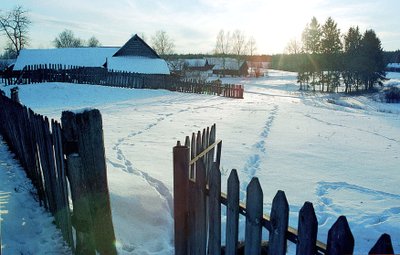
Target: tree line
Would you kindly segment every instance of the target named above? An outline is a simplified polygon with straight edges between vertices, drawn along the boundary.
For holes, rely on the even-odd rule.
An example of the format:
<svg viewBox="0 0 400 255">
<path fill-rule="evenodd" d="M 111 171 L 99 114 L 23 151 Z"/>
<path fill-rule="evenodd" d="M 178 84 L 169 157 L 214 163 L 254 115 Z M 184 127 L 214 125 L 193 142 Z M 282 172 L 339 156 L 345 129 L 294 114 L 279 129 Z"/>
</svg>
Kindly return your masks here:
<svg viewBox="0 0 400 255">
<path fill-rule="evenodd" d="M 314 16 L 309 24 L 307 24 L 302 34 L 301 42 L 294 41 L 290 41 L 287 47 L 287 54 L 275 55 L 272 61 L 272 68 L 281 69 L 298 72 L 298 81 L 301 90 L 309 90 L 327 92 L 337 92 L 342 85 L 344 92 L 349 93 L 353 91 L 366 90 L 371 90 L 377 85 L 381 85 L 385 79 L 385 67 L 384 54 L 381 43 L 374 30 L 367 30 L 361 34 L 359 27 L 350 27 L 348 31 L 342 35 L 335 21 L 330 16 L 322 26 L 317 20 Z"/>
</svg>

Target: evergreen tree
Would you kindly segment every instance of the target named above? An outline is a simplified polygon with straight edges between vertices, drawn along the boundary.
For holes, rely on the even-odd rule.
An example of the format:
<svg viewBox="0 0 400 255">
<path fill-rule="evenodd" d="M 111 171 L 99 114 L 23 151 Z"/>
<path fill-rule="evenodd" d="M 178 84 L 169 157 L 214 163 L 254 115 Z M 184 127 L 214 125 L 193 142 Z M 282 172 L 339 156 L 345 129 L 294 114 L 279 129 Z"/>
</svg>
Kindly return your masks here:
<svg viewBox="0 0 400 255">
<path fill-rule="evenodd" d="M 376 33 L 372 30 L 367 30 L 364 34 L 361 43 L 360 49 L 361 55 L 360 53 L 361 74 L 361 78 L 366 90 L 372 90 L 376 84 L 381 86 L 383 85 L 382 81 L 386 79 L 385 66 L 383 56 L 383 51 L 380 39 L 376 35 Z"/>
<path fill-rule="evenodd" d="M 352 89 L 352 85 L 355 85 L 357 91 L 360 84 L 360 76 L 359 78 L 360 66 L 362 65 L 360 57 L 361 44 L 362 36 L 359 30 L 359 26 L 356 27 L 350 27 L 348 31 L 344 36 L 344 52 L 343 61 L 344 69 L 342 72 L 343 79 L 345 86 L 345 93 L 349 93 Z"/>
<path fill-rule="evenodd" d="M 337 28 L 337 24 L 330 16 L 326 21 L 321 30 L 321 35 L 320 50 L 324 55 L 324 61 L 323 65 L 326 72 L 322 74 L 324 75 L 322 85 L 323 86 L 322 90 L 324 90 L 324 84 L 326 84 L 327 90 L 329 92 L 333 92 L 340 84 L 340 75 L 338 72 L 341 68 L 340 55 L 339 55 L 342 50 L 342 44 L 340 38 L 340 29 Z"/>
<path fill-rule="evenodd" d="M 302 41 L 304 49 L 303 48 L 304 52 L 313 54 L 320 53 L 320 45 L 322 32 L 321 34 L 321 28 L 316 18 L 314 17 L 313 17 L 310 24 L 307 25 L 302 34 Z"/>
</svg>

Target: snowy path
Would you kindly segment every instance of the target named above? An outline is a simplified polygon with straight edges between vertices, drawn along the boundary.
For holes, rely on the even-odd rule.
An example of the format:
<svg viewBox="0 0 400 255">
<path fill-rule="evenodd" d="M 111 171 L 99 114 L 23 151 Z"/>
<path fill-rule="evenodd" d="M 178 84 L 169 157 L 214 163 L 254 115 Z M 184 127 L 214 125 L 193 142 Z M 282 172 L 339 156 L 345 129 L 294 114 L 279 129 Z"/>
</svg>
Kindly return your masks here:
<svg viewBox="0 0 400 255">
<path fill-rule="evenodd" d="M 176 93 L 160 90 L 133 90 L 81 85 L 43 84 L 20 87 L 20 99 L 38 112 L 56 119 L 60 118 L 62 110 L 89 107 L 99 108 L 103 116 L 108 175 L 113 216 L 120 254 L 173 254 L 172 184 L 172 148 L 178 140 L 184 141 L 185 136 L 216 123 L 218 138 L 223 140 L 221 168 L 223 182 L 227 180 L 230 169 L 237 168 L 241 184 L 241 197 L 244 198 L 246 186 L 254 175 L 258 177 L 264 192 L 264 207 L 266 214 L 270 210 L 272 199 L 278 189 L 285 190 L 290 206 L 290 226 L 297 226 L 297 213 L 306 200 L 313 202 L 319 222 L 319 239 L 325 241 L 328 230 L 338 216 L 343 214 L 347 216 L 356 240 L 356 252 L 365 254 L 383 232 L 391 233 L 396 252 L 400 252 L 400 200 L 398 167 L 400 163 L 400 106 L 384 104 L 374 101 L 369 97 L 345 98 L 335 95 L 301 93 L 297 91 L 295 74 L 282 72 L 271 72 L 269 77 L 257 79 L 226 78 L 224 82 L 245 84 L 245 99 L 237 100 L 213 96 Z M 43 96 L 44 89 L 48 101 L 37 100 Z"/>
</svg>

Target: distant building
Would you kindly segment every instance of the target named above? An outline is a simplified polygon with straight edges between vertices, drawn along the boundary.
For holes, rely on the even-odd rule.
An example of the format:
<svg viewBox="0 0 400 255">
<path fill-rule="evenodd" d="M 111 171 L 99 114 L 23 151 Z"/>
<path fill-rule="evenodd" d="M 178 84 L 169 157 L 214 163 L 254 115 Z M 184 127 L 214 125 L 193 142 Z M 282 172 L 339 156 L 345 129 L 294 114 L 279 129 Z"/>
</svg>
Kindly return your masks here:
<svg viewBox="0 0 400 255">
<path fill-rule="evenodd" d="M 35 65 L 49 66 L 52 65 L 60 65 L 67 68 L 75 66 L 80 67 L 104 67 L 109 70 L 147 74 L 169 74 L 169 70 L 166 62 L 158 56 L 159 55 L 138 36 L 134 35 L 123 47 L 100 47 L 92 48 L 88 47 L 76 48 L 37 49 L 25 49 L 21 50 L 14 67 L 14 71 L 22 71 L 26 66 Z"/>
<path fill-rule="evenodd" d="M 214 66 L 213 69 L 213 74 L 220 76 L 247 76 L 248 74 L 248 66 L 246 61 L 232 58 L 215 57 L 217 58 L 209 58 L 207 59 L 209 63 L 210 64 Z"/>
<path fill-rule="evenodd" d="M 211 77 L 213 73 L 213 68 L 214 66 L 209 64 L 207 59 L 201 58 L 199 59 L 181 59 L 169 61 L 169 66 L 171 71 L 182 78 L 187 80 L 206 81 L 208 77 Z"/>
</svg>

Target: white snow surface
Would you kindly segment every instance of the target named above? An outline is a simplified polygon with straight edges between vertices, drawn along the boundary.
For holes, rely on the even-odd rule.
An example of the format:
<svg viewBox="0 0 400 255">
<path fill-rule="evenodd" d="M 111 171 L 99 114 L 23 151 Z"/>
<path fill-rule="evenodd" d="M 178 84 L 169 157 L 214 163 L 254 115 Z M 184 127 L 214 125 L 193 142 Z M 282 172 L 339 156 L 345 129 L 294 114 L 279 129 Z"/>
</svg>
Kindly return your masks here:
<svg viewBox="0 0 400 255">
<path fill-rule="evenodd" d="M 346 215 L 355 238 L 355 253 L 366 254 L 382 233 L 391 234 L 395 252 L 400 253 L 400 174 L 400 105 L 382 103 L 377 96 L 370 95 L 350 97 L 339 94 L 334 95 L 299 92 L 294 73 L 269 71 L 269 76 L 261 78 L 236 78 L 222 79 L 226 83 L 245 84 L 244 100 L 205 95 L 186 94 L 161 90 L 139 90 L 72 84 L 51 83 L 20 86 L 20 100 L 35 111 L 59 120 L 62 110 L 75 110 L 89 107 L 99 109 L 102 114 L 113 221 L 116 233 L 119 254 L 173 254 L 172 179 L 172 148 L 178 140 L 184 141 L 185 136 L 216 122 L 217 128 L 217 137 L 223 140 L 221 165 L 223 186 L 225 190 L 230 168 L 237 168 L 241 183 L 241 196 L 243 200 L 247 185 L 253 176 L 258 176 L 264 193 L 264 212 L 269 214 L 273 197 L 278 190 L 285 190 L 290 206 L 290 225 L 296 228 L 298 211 L 306 200 L 314 204 L 319 224 L 318 239 L 325 243 L 329 228 L 340 215 Z M 39 254 L 53 254 L 54 248 L 64 252 L 62 244 L 52 243 L 59 240 L 59 234 L 51 224 L 39 226 L 28 230 L 28 235 L 36 237 L 36 230 L 55 238 L 45 239 L 51 243 L 40 243 L 40 239 L 6 238 L 7 233 L 15 231 L 11 222 L 23 208 L 11 209 L 2 218 L 3 254 L 14 254 L 3 247 L 14 249 L 23 241 L 32 255 L 40 248 Z M 4 189 L 4 181 L 11 181 L 16 165 L 6 153 L 2 144 L 0 164 L 0 192 L 12 197 L 17 193 L 12 188 Z M 24 202 L 30 211 L 42 211 L 44 220 L 49 219 L 48 214 L 32 202 Z M 396 74 L 389 73 L 390 83 L 399 83 L 400 79 Z M 289 254 L 294 254 L 295 246 L 289 243 Z M 31 223 L 31 217 L 24 217 L 26 223 Z M 243 227 L 239 238 L 245 236 Z"/>
<path fill-rule="evenodd" d="M 107 68 L 110 70 L 119 71 L 123 71 L 135 73 L 148 74 L 170 74 L 168 66 L 165 60 L 160 58 L 150 58 L 138 56 L 122 56 L 120 57 L 113 57 L 107 59 Z"/>
<path fill-rule="evenodd" d="M 57 64 L 73 66 L 96 67 L 102 67 L 106 63 L 106 59 L 113 56 L 119 49 L 114 47 L 84 47 L 80 48 L 65 48 L 43 49 L 25 49 L 21 50 L 20 54 L 17 59 L 13 70 L 23 70 L 24 67 L 28 65 L 45 64 Z"/>
<path fill-rule="evenodd" d="M 400 63 L 389 63 L 387 66 L 387 67 L 392 68 L 400 68 Z"/>
</svg>

